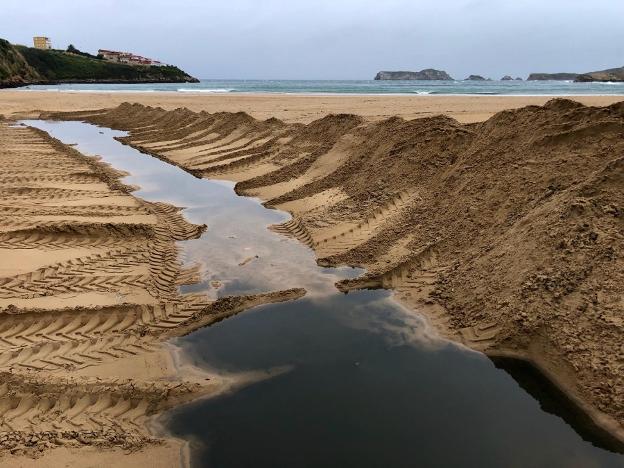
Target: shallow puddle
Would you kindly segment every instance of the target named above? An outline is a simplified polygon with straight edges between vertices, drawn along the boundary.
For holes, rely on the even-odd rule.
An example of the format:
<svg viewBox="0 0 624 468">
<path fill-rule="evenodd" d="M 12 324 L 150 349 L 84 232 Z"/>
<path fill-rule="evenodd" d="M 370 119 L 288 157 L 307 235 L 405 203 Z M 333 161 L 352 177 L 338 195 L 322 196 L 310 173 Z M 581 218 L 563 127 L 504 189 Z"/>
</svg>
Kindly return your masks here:
<svg viewBox="0 0 624 468">
<path fill-rule="evenodd" d="M 216 296 L 300 287 L 308 289 L 307 296 L 297 301 L 261 306 L 175 341 L 197 365 L 228 373 L 251 371 L 269 372 L 280 367 L 288 370 L 229 394 L 180 407 L 166 416 L 171 433 L 192 441 L 194 467 L 442 467 L 624 467 L 624 457 L 603 447 L 608 446 L 586 427 L 571 427 L 573 409 L 552 403 L 561 396 L 544 386 L 537 387 L 519 379 L 522 385 L 482 355 L 431 338 L 423 321 L 398 306 L 387 291 L 360 291 L 343 295 L 334 288 L 334 281 L 361 273 L 351 268 L 327 269 L 316 266 L 312 251 L 300 243 L 267 230 L 268 225 L 288 220 L 288 214 L 264 208 L 257 200 L 237 196 L 229 183 L 198 179 L 176 167 L 127 147 L 112 138 L 125 133 L 76 122 L 25 121 L 87 154 L 97 154 L 113 166 L 131 173 L 123 182 L 141 187 L 135 194 L 150 201 L 164 201 L 188 208 L 183 212 L 191 222 L 208 224 L 208 229 L 200 239 L 181 243 L 185 262 L 201 264 L 204 279 L 200 284 L 186 287 L 182 291 L 201 291 Z"/>
</svg>

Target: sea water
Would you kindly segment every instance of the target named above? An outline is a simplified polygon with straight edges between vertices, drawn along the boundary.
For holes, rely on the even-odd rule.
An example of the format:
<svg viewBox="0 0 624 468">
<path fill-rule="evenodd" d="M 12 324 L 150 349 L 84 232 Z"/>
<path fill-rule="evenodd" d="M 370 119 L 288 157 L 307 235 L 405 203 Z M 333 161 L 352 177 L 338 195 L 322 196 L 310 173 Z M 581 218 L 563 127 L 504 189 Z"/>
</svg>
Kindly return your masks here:
<svg viewBox="0 0 624 468">
<path fill-rule="evenodd" d="M 575 83 L 571 81 L 386 81 L 364 80 L 202 80 L 198 83 L 144 84 L 73 84 L 51 85 L 33 85 L 18 89 L 25 91 L 34 90 L 88 92 L 164 92 L 224 94 L 229 93 L 275 93 L 298 94 L 363 94 L 450 95 L 537 95 L 554 96 L 577 95 L 624 95 L 624 83 Z"/>
</svg>

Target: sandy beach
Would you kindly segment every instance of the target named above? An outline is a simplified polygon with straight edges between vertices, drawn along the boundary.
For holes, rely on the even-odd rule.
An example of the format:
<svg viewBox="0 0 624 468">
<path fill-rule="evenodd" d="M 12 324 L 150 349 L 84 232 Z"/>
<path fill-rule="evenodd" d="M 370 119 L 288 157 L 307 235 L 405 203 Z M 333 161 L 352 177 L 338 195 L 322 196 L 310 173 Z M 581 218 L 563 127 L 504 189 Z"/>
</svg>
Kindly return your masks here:
<svg viewBox="0 0 624 468">
<path fill-rule="evenodd" d="M 291 212 L 295 219 L 273 229 L 306 243 L 316 251 L 320 265 L 361 265 L 369 271 L 365 277 L 339 283 L 341 290 L 372 286 L 396 289 L 398 299 L 427 316 L 432 324 L 446 337 L 488 354 L 521 356 L 545 371 L 583 407 L 592 408 L 596 419 L 622 437 L 621 419 L 624 395 L 616 357 L 610 351 L 620 338 L 619 330 L 601 326 L 602 317 L 617 321 L 617 307 L 613 301 L 619 274 L 605 250 L 619 249 L 617 211 L 584 212 L 581 225 L 576 211 L 587 205 L 619 206 L 616 184 L 622 162 L 614 148 L 621 143 L 622 103 L 604 107 L 588 107 L 576 101 L 558 99 L 539 107 L 532 106 L 500 112 L 479 124 L 463 124 L 445 115 L 409 120 L 394 117 L 375 121 L 353 114 L 327 115 L 304 126 L 276 120 L 260 121 L 245 113 L 201 114 L 185 109 L 170 111 L 126 103 L 110 111 L 50 114 L 54 118 L 83 120 L 131 132 L 124 142 L 179 166 L 200 177 L 238 181 L 236 192 L 261 198 L 266 205 Z M 589 311 L 586 325 L 572 325 L 579 310 Z M 595 299 L 597 283 L 604 289 L 604 301 Z M 596 379 L 606 383 L 607 391 L 592 384 Z M 525 251 L 519 263 L 517 250 Z"/>
<path fill-rule="evenodd" d="M 467 96 L 341 95 L 231 94 L 174 93 L 154 92 L 139 93 L 73 92 L 0 90 L 0 112 L 8 116 L 15 114 L 31 116 L 46 111 L 76 111 L 114 107 L 124 102 L 140 103 L 147 106 L 158 107 L 168 110 L 184 108 L 197 112 L 245 112 L 257 119 L 277 118 L 290 123 L 308 123 L 331 113 L 346 113 L 355 114 L 371 120 L 377 120 L 397 116 L 408 119 L 444 114 L 464 123 L 482 121 L 503 110 L 531 105 L 542 105 L 552 98 L 547 96 Z M 572 96 L 571 98 L 586 105 L 604 106 L 623 100 L 617 96 Z"/>
<path fill-rule="evenodd" d="M 621 190 L 624 113 L 619 97 L 590 96 L 550 101 L 549 97 L 212 95 L 186 95 L 159 93 L 76 93 L 1 91 L 0 96 L 0 144 L 2 208 L 0 294 L 0 369 L 9 383 L 0 388 L 4 420 L 12 435 L 0 440 L 5 453 L 0 466 L 33 466 L 32 458 L 51 466 L 85 462 L 91 466 L 137 466 L 157 457 L 163 467 L 187 462 L 182 441 L 157 439 L 147 428 L 149 418 L 177 405 L 236 384 L 198 370 L 174 366 L 166 341 L 256 305 L 301 297 L 306 291 L 292 290 L 215 300 L 196 294 L 180 294 L 178 286 L 198 281 L 198 271 L 182 267 L 175 242 L 200 236 L 206 226 L 192 225 L 175 206 L 141 200 L 119 178 L 124 174 L 32 128 L 12 126 L 15 119 L 26 117 L 85 121 L 130 132 L 122 142 L 202 177 L 236 181 L 236 193 L 260 198 L 266 205 L 290 212 L 294 219 L 270 229 L 313 247 L 320 265 L 366 267 L 366 276 L 336 284 L 341 291 L 369 287 L 393 289 L 397 300 L 426 317 L 441 336 L 493 356 L 514 356 L 533 362 L 618 440 L 624 441 L 624 385 L 616 352 L 622 337 L 620 286 L 622 282 Z M 105 458 L 94 459 L 93 447 L 104 448 Z"/>
</svg>

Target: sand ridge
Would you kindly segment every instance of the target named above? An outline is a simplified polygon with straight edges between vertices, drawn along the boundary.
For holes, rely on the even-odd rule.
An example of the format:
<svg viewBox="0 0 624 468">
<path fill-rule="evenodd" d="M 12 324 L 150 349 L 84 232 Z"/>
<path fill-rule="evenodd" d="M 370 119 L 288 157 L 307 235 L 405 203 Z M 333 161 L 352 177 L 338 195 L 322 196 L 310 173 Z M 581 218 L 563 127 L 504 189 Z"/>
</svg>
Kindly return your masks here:
<svg viewBox="0 0 624 468">
<path fill-rule="evenodd" d="M 445 115 L 411 120 L 395 117 L 373 121 L 351 114 L 328 115 L 304 125 L 271 119 L 261 120 L 239 113 L 193 113 L 186 109 L 171 110 L 126 103 L 109 110 L 45 114 L 56 119 L 78 119 L 131 132 L 121 141 L 179 166 L 200 177 L 219 178 L 237 181 L 236 192 L 264 198 L 266 205 L 291 211 L 294 219 L 272 229 L 295 237 L 316 250 L 322 265 L 362 265 L 370 272 L 363 277 L 339 283 L 338 288 L 392 287 L 401 301 L 425 314 L 443 335 L 491 355 L 515 355 L 531 361 L 553 378 L 604 427 L 624 441 L 624 375 L 621 362 L 624 332 L 622 292 L 624 239 L 622 235 L 624 103 L 592 108 L 571 100 L 555 99 L 545 104 L 500 112 L 483 122 L 465 124 Z M 306 203 L 318 195 L 325 203 Z"/>
<path fill-rule="evenodd" d="M 131 195 L 132 189 L 118 180 L 124 174 L 38 131 L 0 118 L 0 259 L 0 395 L 0 466 L 17 466 L 31 457 L 45 457 L 39 461 L 47 466 L 62 466 L 82 460 L 79 448 L 97 447 L 117 456 L 129 451 L 133 454 L 116 459 L 117 466 L 132 466 L 145 460 L 146 449 L 155 450 L 171 465 L 181 463 L 182 442 L 154 437 L 146 427 L 149 419 L 167 408 L 228 387 L 234 383 L 196 369 L 177 369 L 164 342 L 259 304 L 295 299 L 306 292 L 300 289 L 212 300 L 200 294 L 180 294 L 177 286 L 198 281 L 198 268 L 182 268 L 176 241 L 198 238 L 206 227 L 187 223 L 178 208 L 164 203 L 151 203 Z"/>
</svg>

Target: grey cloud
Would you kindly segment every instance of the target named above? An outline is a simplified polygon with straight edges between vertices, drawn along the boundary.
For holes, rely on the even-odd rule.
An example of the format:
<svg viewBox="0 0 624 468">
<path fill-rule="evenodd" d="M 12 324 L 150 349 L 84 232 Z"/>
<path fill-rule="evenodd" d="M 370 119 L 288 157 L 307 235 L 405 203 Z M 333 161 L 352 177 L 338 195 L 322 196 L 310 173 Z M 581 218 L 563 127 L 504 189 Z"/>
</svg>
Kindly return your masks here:
<svg viewBox="0 0 624 468">
<path fill-rule="evenodd" d="M 505 74 L 526 76 L 530 71 L 582 71 L 623 65 L 624 33 L 620 19 L 624 17 L 624 3 L 620 0 L 549 0 L 443 0 L 429 1 L 399 0 L 378 1 L 360 0 L 247 0 L 211 1 L 189 0 L 174 1 L 104 0 L 52 0 L 37 2 L 3 0 L 0 21 L 0 35 L 14 42 L 30 44 L 32 35 L 42 34 L 50 36 L 57 47 L 65 47 L 70 43 L 89 51 L 105 48 L 125 49 L 177 64 L 197 76 L 207 78 L 369 79 L 380 69 L 419 69 L 429 67 L 443 68 L 458 79 L 476 73 L 497 78 Z"/>
</svg>

